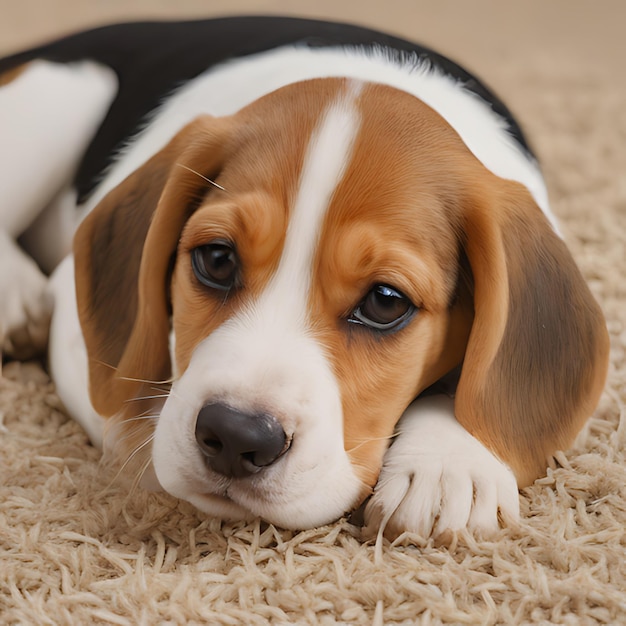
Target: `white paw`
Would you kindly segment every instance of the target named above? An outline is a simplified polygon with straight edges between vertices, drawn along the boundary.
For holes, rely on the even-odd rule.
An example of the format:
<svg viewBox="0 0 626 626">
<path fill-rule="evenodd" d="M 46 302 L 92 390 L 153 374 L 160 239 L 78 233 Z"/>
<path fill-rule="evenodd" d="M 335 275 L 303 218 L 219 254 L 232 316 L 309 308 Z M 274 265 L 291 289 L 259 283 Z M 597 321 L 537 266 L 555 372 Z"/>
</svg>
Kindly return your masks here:
<svg viewBox="0 0 626 626">
<path fill-rule="evenodd" d="M 516 480 L 512 471 L 460 425 L 454 417 L 453 400 L 443 396 L 433 396 L 417 400 L 407 409 L 398 426 L 398 435 L 386 453 L 378 483 L 365 511 L 365 534 L 374 534 L 381 528 L 387 537 L 395 537 L 406 531 L 415 533 L 425 538 L 464 529 L 486 536 L 499 529 L 499 517 L 510 524 L 519 518 L 519 498 Z"/>
<path fill-rule="evenodd" d="M 52 305 L 51 299 L 47 292 L 47 279 L 33 260 L 24 253 L 9 235 L 0 230 L 0 349 L 3 354 L 24 359 L 43 351 L 47 343 Z"/>
</svg>

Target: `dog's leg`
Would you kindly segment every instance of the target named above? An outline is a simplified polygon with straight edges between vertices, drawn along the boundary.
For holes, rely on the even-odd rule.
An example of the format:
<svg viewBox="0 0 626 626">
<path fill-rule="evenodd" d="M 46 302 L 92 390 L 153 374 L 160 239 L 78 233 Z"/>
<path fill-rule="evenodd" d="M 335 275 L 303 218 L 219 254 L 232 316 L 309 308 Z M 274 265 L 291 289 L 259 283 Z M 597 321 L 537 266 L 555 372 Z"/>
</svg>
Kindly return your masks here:
<svg viewBox="0 0 626 626">
<path fill-rule="evenodd" d="M 0 351 L 23 358 L 45 345 L 50 312 L 49 302 L 45 295 L 46 279 L 37 266 L 14 242 L 63 189 L 68 189 L 81 157 L 116 93 L 117 81 L 112 71 L 90 62 L 65 65 L 42 61 L 35 61 L 0 79 L 0 188 Z M 49 232 L 46 239 L 55 244 L 65 233 Z"/>
<path fill-rule="evenodd" d="M 460 425 L 454 417 L 454 403 L 452 399 L 440 395 L 424 397 L 411 404 L 398 424 L 398 435 L 386 453 L 381 474 L 373 495 L 365 510 L 366 533 L 371 534 L 384 525 L 386 536 L 395 537 L 405 531 L 414 532 L 423 537 L 436 536 L 466 528 L 484 535 L 497 530 L 499 513 L 505 521 L 516 521 L 519 516 L 519 496 L 515 477 L 512 471 Z"/>
<path fill-rule="evenodd" d="M 3 353 L 25 359 L 44 350 L 47 342 L 51 302 L 46 296 L 46 279 L 32 258 L 28 257 L 7 233 L 0 229 L 0 355 Z"/>
</svg>

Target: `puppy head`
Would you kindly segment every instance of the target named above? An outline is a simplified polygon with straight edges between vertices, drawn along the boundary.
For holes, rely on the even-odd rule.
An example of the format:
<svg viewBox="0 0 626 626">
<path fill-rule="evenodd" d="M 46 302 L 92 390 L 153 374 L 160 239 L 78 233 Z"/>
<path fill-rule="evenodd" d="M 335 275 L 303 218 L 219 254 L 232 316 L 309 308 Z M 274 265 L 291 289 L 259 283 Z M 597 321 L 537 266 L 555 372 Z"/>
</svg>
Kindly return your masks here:
<svg viewBox="0 0 626 626">
<path fill-rule="evenodd" d="M 331 521 L 362 502 L 376 482 L 385 451 L 401 413 L 418 394 L 464 360 L 456 408 L 459 420 L 513 467 L 521 481 L 540 470 L 549 448 L 571 437 L 596 400 L 602 382 L 603 320 L 567 252 L 524 188 L 489 174 L 442 118 L 416 98 L 387 87 L 328 78 L 292 85 L 262 98 L 229 119 L 197 118 L 99 204 L 79 229 L 75 245 L 79 311 L 90 359 L 90 390 L 95 410 L 111 418 L 114 447 L 126 457 L 148 449 L 158 480 L 166 490 L 212 514 L 235 517 L 258 515 L 282 526 L 300 528 Z M 575 304 L 575 320 L 561 320 L 565 304 L 549 297 L 539 318 L 531 314 L 547 292 Z M 155 399 L 154 385 L 168 379 L 167 399 Z M 559 337 L 549 340 L 537 326 L 538 321 Z M 561 357 L 583 363 L 577 367 L 562 366 Z M 528 245 L 541 259 L 529 262 Z M 538 358 L 534 351 L 546 349 L 550 356 Z M 563 375 L 574 377 L 568 385 L 560 384 Z M 145 411 L 154 419 L 136 419 Z"/>
</svg>

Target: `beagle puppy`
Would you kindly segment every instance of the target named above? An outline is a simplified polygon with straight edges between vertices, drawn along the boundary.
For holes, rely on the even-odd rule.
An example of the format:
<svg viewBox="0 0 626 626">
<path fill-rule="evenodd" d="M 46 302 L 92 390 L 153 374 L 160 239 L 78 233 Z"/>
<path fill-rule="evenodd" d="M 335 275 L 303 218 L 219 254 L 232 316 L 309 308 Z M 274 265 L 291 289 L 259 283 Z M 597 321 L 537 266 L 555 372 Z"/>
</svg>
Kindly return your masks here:
<svg viewBox="0 0 626 626">
<path fill-rule="evenodd" d="M 603 316 L 559 234 L 536 159 L 508 109 L 482 83 L 453 62 L 422 46 L 353 25 L 274 17 L 239 17 L 191 22 L 118 24 L 82 33 L 0 60 L 0 318 L 3 353 L 17 357 L 48 342 L 50 369 L 63 403 L 94 441 L 149 487 L 161 488 L 210 515 L 233 519 L 260 517 L 284 528 L 302 529 L 331 522 L 365 503 L 365 527 L 393 536 L 408 530 L 426 536 L 467 528 L 484 534 L 519 516 L 518 490 L 542 475 L 556 450 L 568 447 L 598 401 L 607 371 L 608 339 Z"/>
</svg>

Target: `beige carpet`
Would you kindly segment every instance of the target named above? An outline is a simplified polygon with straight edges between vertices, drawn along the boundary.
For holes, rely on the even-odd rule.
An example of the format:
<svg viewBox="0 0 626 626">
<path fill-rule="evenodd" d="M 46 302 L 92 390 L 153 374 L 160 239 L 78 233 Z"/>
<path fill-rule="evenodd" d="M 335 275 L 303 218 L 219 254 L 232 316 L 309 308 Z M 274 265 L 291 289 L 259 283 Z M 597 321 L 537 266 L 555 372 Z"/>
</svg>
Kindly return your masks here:
<svg viewBox="0 0 626 626">
<path fill-rule="evenodd" d="M 406 538 L 395 545 L 363 543 L 358 529 L 345 521 L 309 532 L 284 532 L 262 524 L 225 524 L 201 517 L 191 507 L 167 497 L 147 494 L 111 480 L 81 430 L 64 415 L 49 381 L 38 364 L 6 363 L 0 385 L 0 623 L 5 624 L 464 624 L 626 624 L 626 189 L 626 51 L 622 31 L 626 18 L 626 4 L 621 1 L 533 0 L 524 3 L 435 1 L 343 2 L 320 0 L 313 9 L 308 3 L 281 1 L 167 1 L 0 0 L 0 53 L 77 26 L 126 17 L 203 14 L 263 10 L 351 18 L 429 42 L 464 61 L 492 84 L 519 115 L 543 162 L 554 207 L 571 248 L 606 313 L 612 340 L 612 360 L 606 394 L 577 447 L 561 456 L 562 466 L 521 494 L 523 521 L 518 529 L 503 530 L 494 542 L 476 542 L 466 537 L 450 549 Z"/>
</svg>

